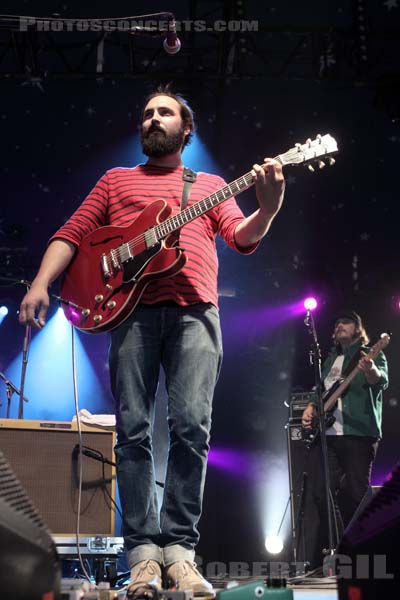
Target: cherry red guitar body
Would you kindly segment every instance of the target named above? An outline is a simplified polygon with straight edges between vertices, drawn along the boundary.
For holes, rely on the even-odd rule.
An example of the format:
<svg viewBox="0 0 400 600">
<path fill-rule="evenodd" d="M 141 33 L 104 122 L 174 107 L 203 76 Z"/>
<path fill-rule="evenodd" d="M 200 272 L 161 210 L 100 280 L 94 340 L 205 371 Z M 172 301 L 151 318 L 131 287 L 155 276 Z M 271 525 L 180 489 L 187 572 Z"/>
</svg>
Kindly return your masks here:
<svg viewBox="0 0 400 600">
<path fill-rule="evenodd" d="M 147 285 L 152 281 L 172 276 L 179 272 L 185 264 L 187 259 L 183 252 L 177 245 L 177 234 L 173 233 L 148 247 L 144 233 L 170 216 L 171 210 L 164 200 L 156 200 L 146 207 L 131 225 L 125 227 L 115 226 L 102 227 L 87 235 L 82 241 L 75 256 L 65 272 L 61 286 L 62 306 L 67 319 L 78 329 L 91 333 L 99 333 L 113 329 L 122 323 L 131 313 L 138 303 Z M 131 256 L 125 261 L 120 260 L 122 245 L 129 245 Z"/>
</svg>

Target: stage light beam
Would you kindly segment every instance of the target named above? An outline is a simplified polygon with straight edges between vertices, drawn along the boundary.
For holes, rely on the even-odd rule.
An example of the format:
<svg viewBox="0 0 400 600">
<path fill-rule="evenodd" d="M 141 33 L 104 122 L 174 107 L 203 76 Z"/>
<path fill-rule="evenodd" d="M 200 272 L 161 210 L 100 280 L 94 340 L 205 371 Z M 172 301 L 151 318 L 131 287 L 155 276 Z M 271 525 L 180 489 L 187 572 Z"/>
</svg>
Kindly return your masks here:
<svg viewBox="0 0 400 600">
<path fill-rule="evenodd" d="M 0 308 L 0 324 L 2 323 L 5 318 L 8 314 L 9 312 L 8 308 L 4 305 L 3 304 Z"/>
</svg>

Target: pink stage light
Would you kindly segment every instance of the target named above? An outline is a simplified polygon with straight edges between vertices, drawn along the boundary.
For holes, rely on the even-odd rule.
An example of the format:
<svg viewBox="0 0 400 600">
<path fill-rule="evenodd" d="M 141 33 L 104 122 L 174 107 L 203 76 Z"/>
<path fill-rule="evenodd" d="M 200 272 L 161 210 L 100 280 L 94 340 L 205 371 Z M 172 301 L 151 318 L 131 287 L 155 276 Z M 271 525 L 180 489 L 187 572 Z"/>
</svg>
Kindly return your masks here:
<svg viewBox="0 0 400 600">
<path fill-rule="evenodd" d="M 307 311 L 308 310 L 312 311 L 316 309 L 318 305 L 317 300 L 313 297 L 309 297 L 304 300 L 304 307 Z"/>
</svg>

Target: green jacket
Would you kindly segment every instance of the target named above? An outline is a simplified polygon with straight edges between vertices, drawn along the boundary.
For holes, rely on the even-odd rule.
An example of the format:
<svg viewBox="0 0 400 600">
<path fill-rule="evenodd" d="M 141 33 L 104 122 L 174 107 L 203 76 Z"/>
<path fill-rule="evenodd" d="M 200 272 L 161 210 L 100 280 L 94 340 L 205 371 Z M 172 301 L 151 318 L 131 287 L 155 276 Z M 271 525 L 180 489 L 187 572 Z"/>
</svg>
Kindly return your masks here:
<svg viewBox="0 0 400 600">
<path fill-rule="evenodd" d="M 378 438 L 382 437 L 382 393 L 388 386 L 388 369 L 386 357 L 381 351 L 374 362 L 382 374 L 380 379 L 375 385 L 370 385 L 367 381 L 363 372 L 359 372 L 353 380 L 342 397 L 343 415 L 343 431 L 344 435 L 349 435 L 370 436 Z M 351 359 L 360 348 L 368 353 L 369 348 L 358 343 L 354 343 L 345 350 L 345 356 L 343 364 L 342 372 L 344 372 Z M 338 351 L 334 348 L 323 364 L 322 371 L 322 381 L 326 377 L 338 355 Z"/>
</svg>

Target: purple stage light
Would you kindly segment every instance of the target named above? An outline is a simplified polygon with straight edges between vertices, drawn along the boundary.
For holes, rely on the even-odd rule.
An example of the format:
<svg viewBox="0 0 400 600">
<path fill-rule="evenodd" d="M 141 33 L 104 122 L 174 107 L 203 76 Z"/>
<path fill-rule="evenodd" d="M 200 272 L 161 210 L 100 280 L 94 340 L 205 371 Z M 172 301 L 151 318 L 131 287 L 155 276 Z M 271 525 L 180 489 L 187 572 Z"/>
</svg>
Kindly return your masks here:
<svg viewBox="0 0 400 600">
<path fill-rule="evenodd" d="M 254 477 L 254 466 L 252 458 L 248 452 L 227 448 L 212 448 L 209 453 L 209 463 L 211 466 L 236 476 L 250 478 Z"/>
<path fill-rule="evenodd" d="M 309 297 L 304 300 L 304 307 L 307 311 L 308 310 L 312 311 L 316 309 L 318 304 L 316 298 L 313 297 Z"/>
</svg>

